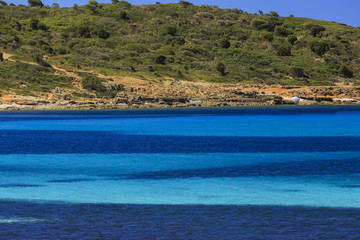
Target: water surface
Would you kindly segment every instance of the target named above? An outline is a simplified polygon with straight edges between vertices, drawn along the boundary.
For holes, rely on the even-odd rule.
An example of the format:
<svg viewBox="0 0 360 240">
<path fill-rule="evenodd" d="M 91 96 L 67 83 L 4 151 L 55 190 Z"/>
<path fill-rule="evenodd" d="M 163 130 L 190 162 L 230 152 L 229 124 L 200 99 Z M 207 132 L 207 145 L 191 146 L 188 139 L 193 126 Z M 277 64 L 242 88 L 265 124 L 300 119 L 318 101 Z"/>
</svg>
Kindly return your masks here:
<svg viewBox="0 0 360 240">
<path fill-rule="evenodd" d="M 101 221 L 97 226 L 98 218 L 107 218 L 122 222 L 120 227 L 115 228 L 127 238 L 142 238 L 154 236 L 149 233 L 136 234 L 140 228 L 152 230 L 155 235 L 164 239 L 184 238 L 193 239 L 206 238 L 211 239 L 258 238 L 265 235 L 275 239 L 293 235 L 299 238 L 332 237 L 341 237 L 338 232 L 351 219 L 352 223 L 360 223 L 360 219 L 354 216 L 360 209 L 360 106 L 314 106 L 310 107 L 292 106 L 288 107 L 260 107 L 148 110 L 76 111 L 46 111 L 0 112 L 0 121 L 0 228 L 2 232 L 21 238 L 18 228 L 24 224 L 40 233 L 47 231 L 69 237 L 69 229 L 48 229 L 51 224 L 66 226 L 71 223 L 89 229 L 100 228 L 106 238 L 113 237 L 111 229 L 115 229 L 113 223 Z M 215 221 L 234 222 L 222 230 L 214 230 Z M 73 238 L 77 239 L 87 232 L 75 228 Z M 202 224 L 191 227 L 185 222 L 187 218 Z M 149 217 L 142 220 L 131 217 L 135 214 L 144 214 Z M 87 231 L 91 236 L 99 238 L 102 232 Z M 346 238 L 360 232 L 351 227 Z M 250 231 L 246 226 L 252 222 L 259 225 Z M 116 212 L 125 212 L 119 219 L 112 215 Z M 323 230 L 308 226 L 323 225 Z M 77 212 L 70 217 L 70 209 Z M 305 227 L 310 229 L 305 235 Z"/>
</svg>

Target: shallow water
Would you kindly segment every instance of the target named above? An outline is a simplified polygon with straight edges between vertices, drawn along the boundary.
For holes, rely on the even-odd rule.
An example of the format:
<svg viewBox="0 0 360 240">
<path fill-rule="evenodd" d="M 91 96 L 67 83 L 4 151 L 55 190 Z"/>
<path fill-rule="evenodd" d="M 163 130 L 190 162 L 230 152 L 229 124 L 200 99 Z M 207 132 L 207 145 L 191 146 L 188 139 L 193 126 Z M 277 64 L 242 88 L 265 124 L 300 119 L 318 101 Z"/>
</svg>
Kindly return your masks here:
<svg viewBox="0 0 360 240">
<path fill-rule="evenodd" d="M 41 237 L 41 231 L 57 231 L 49 228 L 49 223 L 63 224 L 67 221 L 79 222 L 93 218 L 113 217 L 109 208 L 127 212 L 121 219 L 124 229 L 115 228 L 130 238 L 141 238 L 155 236 L 160 239 L 187 238 L 229 239 L 240 238 L 245 228 L 238 229 L 239 225 L 258 221 L 257 231 L 249 230 L 243 238 L 268 236 L 268 239 L 294 235 L 300 238 L 312 238 L 316 236 L 341 237 L 334 228 L 341 228 L 349 219 L 348 213 L 360 211 L 360 106 L 314 106 L 310 107 L 293 106 L 289 107 L 265 107 L 153 110 L 6 112 L 0 112 L 0 199 L 2 199 L 0 211 L 0 226 L 7 225 L 0 232 L 17 234 L 18 224 L 38 230 Z M 217 218 L 229 221 L 239 217 L 245 222 L 230 224 L 235 230 L 218 231 L 210 235 Z M 324 220 L 324 231 L 314 228 L 305 234 L 301 229 L 309 222 L 316 221 L 317 217 Z M 152 235 L 136 234 L 141 226 L 156 220 Z M 138 220 L 131 224 L 133 212 L 148 212 L 145 222 Z M 200 225 L 191 229 L 182 219 L 193 217 Z M 108 228 L 106 238 L 115 237 L 109 232 L 115 227 L 102 222 L 98 227 Z M 74 230 L 73 239 L 86 238 L 80 227 Z M 67 229 L 59 228 L 58 234 L 72 238 Z M 172 219 L 173 224 L 161 226 L 161 218 Z M 299 217 L 300 224 L 288 218 L 289 212 Z M 97 226 L 96 222 L 81 222 L 89 228 Z M 68 210 L 75 208 L 77 213 L 69 219 Z M 360 219 L 351 214 L 352 222 L 359 225 Z M 354 227 L 346 232 L 360 233 Z M 79 210 L 94 212 L 91 216 Z M 92 232 L 89 236 L 101 236 Z M 218 209 L 227 209 L 224 213 Z M 21 238 L 21 234 L 12 236 Z"/>
</svg>

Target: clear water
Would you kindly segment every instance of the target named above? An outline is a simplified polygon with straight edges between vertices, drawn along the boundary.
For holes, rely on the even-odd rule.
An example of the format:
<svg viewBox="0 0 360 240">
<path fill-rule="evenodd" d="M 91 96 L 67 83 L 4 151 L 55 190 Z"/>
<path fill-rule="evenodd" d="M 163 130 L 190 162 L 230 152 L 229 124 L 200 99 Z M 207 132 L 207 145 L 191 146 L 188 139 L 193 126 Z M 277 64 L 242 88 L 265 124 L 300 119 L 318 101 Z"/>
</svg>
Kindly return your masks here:
<svg viewBox="0 0 360 240">
<path fill-rule="evenodd" d="M 226 239 L 260 237 L 264 234 L 270 238 L 289 237 L 310 238 L 322 236 L 338 238 L 343 236 L 332 230 L 336 221 L 339 227 L 348 220 L 360 224 L 360 219 L 351 213 L 360 212 L 360 106 L 321 106 L 307 107 L 293 106 L 289 107 L 255 107 L 159 110 L 10 112 L 0 112 L 0 237 L 23 238 L 18 228 L 24 225 L 36 229 L 34 238 L 56 235 L 76 239 L 86 236 L 112 238 L 121 230 L 113 226 L 102 234 L 88 230 L 109 228 L 109 223 L 96 224 L 94 219 L 111 217 L 115 221 L 114 212 L 127 212 L 119 220 L 123 226 L 133 226 L 122 233 L 125 239 L 152 237 L 161 239 L 188 238 Z M 304 226 L 296 226 L 290 215 L 304 223 L 323 218 L 325 231 L 314 230 L 305 232 Z M 218 219 L 223 219 L 224 223 L 237 217 L 244 219 L 242 223 L 235 221 L 233 228 L 213 233 L 211 226 L 216 224 Z M 138 234 L 144 221 L 133 219 L 133 213 L 147 215 L 146 226 L 155 221 L 159 224 L 151 228 L 154 235 Z M 74 237 L 64 227 L 48 228 L 56 224 L 66 226 L 65 222 L 75 224 L 77 217 L 79 225 L 83 218 L 94 221 L 84 223 L 87 230 L 74 230 Z M 258 231 L 239 232 L 239 224 L 255 223 L 259 221 Z M 173 225 L 166 226 L 158 219 L 171 212 Z M 204 223 L 193 229 L 183 221 L 188 218 Z M 359 235 L 358 228 L 348 228 L 346 238 Z M 271 219 L 276 219 L 282 223 L 287 221 L 290 225 L 275 228 Z M 76 212 L 76 216 L 68 216 L 69 208 Z M 90 214 L 84 210 L 97 213 Z"/>
</svg>

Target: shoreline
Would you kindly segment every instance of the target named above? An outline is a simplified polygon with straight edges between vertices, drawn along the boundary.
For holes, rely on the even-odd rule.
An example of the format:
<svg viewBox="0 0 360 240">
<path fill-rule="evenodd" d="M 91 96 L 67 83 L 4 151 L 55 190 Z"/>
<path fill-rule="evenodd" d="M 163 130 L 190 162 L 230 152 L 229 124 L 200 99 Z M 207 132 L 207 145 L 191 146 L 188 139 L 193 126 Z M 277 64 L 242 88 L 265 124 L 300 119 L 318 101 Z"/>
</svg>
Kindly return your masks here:
<svg viewBox="0 0 360 240">
<path fill-rule="evenodd" d="M 107 103 L 85 102 L 60 103 L 36 104 L 0 104 L 0 111 L 36 111 L 67 110 L 119 110 L 142 109 L 163 109 L 186 108 L 196 108 L 219 107 L 235 107 L 258 106 L 289 106 L 294 105 L 305 106 L 324 105 L 322 106 L 331 105 L 337 105 L 341 106 L 345 105 L 352 106 L 360 105 L 360 100 L 350 99 L 339 99 L 325 100 L 307 100 L 303 99 L 298 103 L 291 102 L 292 99 L 282 98 L 281 101 L 274 101 L 258 102 L 258 101 L 242 103 L 237 102 L 215 101 L 206 101 L 199 103 L 187 103 L 165 104 L 154 104 L 145 102 L 138 104 L 121 104 Z"/>
</svg>

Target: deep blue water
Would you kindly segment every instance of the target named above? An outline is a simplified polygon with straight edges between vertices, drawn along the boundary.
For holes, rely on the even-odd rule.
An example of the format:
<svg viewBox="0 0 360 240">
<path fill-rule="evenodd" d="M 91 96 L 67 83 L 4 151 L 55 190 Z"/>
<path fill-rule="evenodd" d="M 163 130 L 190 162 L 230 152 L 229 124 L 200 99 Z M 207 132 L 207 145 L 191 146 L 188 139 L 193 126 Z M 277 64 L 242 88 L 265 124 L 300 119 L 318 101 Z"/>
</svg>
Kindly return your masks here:
<svg viewBox="0 0 360 240">
<path fill-rule="evenodd" d="M 44 111 L 0 112 L 0 239 L 360 239 L 360 106 L 284 106 L 279 107 L 258 107 L 144 110 L 80 111 Z"/>
</svg>

